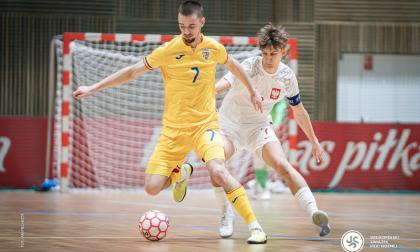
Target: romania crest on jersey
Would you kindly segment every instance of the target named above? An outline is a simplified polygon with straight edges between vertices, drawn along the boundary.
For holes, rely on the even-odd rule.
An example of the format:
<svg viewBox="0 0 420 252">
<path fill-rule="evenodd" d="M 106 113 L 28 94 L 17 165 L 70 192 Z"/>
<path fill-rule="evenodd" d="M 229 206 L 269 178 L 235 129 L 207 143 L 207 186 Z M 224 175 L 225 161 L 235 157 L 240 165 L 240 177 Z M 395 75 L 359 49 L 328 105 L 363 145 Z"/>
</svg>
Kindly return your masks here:
<svg viewBox="0 0 420 252">
<path fill-rule="evenodd" d="M 209 60 L 210 56 L 210 50 L 208 48 L 204 48 L 201 50 L 201 54 L 204 60 L 207 61 Z"/>
</svg>

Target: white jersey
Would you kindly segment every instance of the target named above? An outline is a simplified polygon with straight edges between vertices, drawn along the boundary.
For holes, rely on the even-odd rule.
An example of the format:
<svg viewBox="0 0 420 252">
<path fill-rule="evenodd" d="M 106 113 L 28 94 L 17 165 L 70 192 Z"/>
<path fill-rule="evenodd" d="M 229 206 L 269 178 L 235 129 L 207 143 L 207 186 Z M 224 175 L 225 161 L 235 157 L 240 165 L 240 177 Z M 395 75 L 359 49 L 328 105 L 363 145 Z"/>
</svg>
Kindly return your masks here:
<svg viewBox="0 0 420 252">
<path fill-rule="evenodd" d="M 263 112 L 256 111 L 251 101 L 249 93 L 245 86 L 232 74 L 229 73 L 223 77 L 231 84 L 231 88 L 224 98 L 219 113 L 221 126 L 227 121 L 234 123 L 239 128 L 243 125 L 251 125 L 263 124 L 270 120 L 269 115 L 274 105 L 284 97 L 288 98 L 290 105 L 296 105 L 300 103 L 300 98 L 298 85 L 296 77 L 292 70 L 286 65 L 280 62 L 278 69 L 275 73 L 269 74 L 263 69 L 261 56 L 256 56 L 244 60 L 241 64 L 250 77 L 252 82 L 263 98 Z"/>
</svg>

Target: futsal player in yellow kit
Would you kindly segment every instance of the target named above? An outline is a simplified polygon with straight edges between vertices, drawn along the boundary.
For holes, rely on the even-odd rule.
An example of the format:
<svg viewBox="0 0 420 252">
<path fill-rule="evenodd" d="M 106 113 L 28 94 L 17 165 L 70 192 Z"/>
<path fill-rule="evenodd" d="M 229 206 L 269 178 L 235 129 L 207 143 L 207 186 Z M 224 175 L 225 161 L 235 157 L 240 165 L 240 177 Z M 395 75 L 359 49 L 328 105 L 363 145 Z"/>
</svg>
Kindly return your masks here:
<svg viewBox="0 0 420 252">
<path fill-rule="evenodd" d="M 228 70 L 244 83 L 250 95 L 250 101 L 257 110 L 262 111 L 261 95 L 251 83 L 249 78 L 239 63 L 228 55 L 224 46 L 214 40 L 203 35 L 200 31 L 205 22 L 202 5 L 196 1 L 185 1 L 180 5 L 178 13 L 178 21 L 181 35 L 175 38 L 156 49 L 137 64 L 124 68 L 99 82 L 90 86 L 80 86 L 72 95 L 77 99 L 81 99 L 103 89 L 120 85 L 141 76 L 154 69 L 160 68 L 163 77 L 165 90 L 165 97 L 162 132 L 147 167 L 145 181 L 145 190 L 149 195 L 154 195 L 173 184 L 173 196 L 175 201 L 180 202 L 185 198 L 188 180 L 192 173 L 193 169 L 191 165 L 187 164 L 182 165 L 185 157 L 190 150 L 194 150 L 205 162 L 212 181 L 224 189 L 228 198 L 236 210 L 248 225 L 251 234 L 247 243 L 255 244 L 266 243 L 266 236 L 258 222 L 251 208 L 244 188 L 226 170 L 224 162 L 224 145 L 219 132 L 218 118 L 215 101 L 215 76 L 217 64 L 224 64 Z"/>
</svg>

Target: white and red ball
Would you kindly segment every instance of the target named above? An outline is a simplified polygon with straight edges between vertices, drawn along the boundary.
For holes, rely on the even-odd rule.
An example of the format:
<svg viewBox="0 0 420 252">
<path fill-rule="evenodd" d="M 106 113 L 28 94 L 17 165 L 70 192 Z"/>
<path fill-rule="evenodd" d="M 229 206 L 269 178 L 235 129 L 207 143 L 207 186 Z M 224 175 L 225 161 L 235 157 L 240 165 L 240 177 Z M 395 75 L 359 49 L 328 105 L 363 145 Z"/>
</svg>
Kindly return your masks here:
<svg viewBox="0 0 420 252">
<path fill-rule="evenodd" d="M 169 227 L 170 226 L 168 217 L 163 213 L 157 210 L 153 210 L 145 213 L 140 219 L 139 224 L 139 228 L 142 235 L 148 240 L 153 241 L 157 241 L 161 240 L 166 237 Z"/>
</svg>

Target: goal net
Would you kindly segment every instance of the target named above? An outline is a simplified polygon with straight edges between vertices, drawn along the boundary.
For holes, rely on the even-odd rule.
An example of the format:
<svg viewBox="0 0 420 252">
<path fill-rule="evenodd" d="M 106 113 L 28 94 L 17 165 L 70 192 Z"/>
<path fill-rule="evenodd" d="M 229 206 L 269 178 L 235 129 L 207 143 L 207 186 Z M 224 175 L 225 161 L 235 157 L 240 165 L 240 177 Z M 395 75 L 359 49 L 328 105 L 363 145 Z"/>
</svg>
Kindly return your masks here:
<svg viewBox="0 0 420 252">
<path fill-rule="evenodd" d="M 72 188 L 138 188 L 143 186 L 146 166 L 161 130 L 164 95 L 163 81 L 159 69 L 151 71 L 139 78 L 121 86 L 104 90 L 88 98 L 76 101 L 71 98 L 71 93 L 81 85 L 91 85 L 116 72 L 122 68 L 136 63 L 166 41 L 170 40 L 173 36 L 151 35 L 73 33 L 65 33 L 62 39 L 58 38 L 55 41 L 57 57 L 57 92 L 56 99 L 54 161 L 55 165 L 54 176 L 61 179 L 63 189 Z M 240 62 L 249 57 L 259 55 L 256 38 L 242 37 L 213 37 L 226 46 L 228 53 Z M 242 183 L 252 178 L 252 154 L 246 151 L 240 151 L 227 164 L 229 171 Z M 196 168 L 189 184 L 196 188 L 210 188 L 210 181 L 203 162 L 192 151 L 185 159 Z M 223 66 L 217 66 L 216 80 L 220 78 L 227 72 Z M 283 141 L 287 136 L 287 130 L 281 127 Z M 218 107 L 224 97 L 217 97 Z"/>
</svg>

